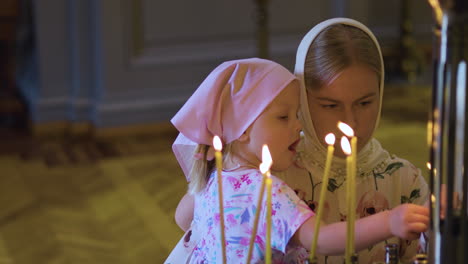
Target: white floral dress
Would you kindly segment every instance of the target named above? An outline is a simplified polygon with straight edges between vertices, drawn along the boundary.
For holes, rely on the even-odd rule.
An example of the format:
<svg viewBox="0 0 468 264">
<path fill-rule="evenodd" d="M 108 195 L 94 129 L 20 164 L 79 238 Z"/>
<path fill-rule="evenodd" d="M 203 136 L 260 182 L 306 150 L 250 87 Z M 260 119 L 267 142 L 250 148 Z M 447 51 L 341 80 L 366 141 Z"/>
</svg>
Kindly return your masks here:
<svg viewBox="0 0 468 264">
<path fill-rule="evenodd" d="M 252 169 L 243 171 L 223 172 L 223 188 L 226 248 L 227 263 L 245 263 L 248 252 L 256 210 L 256 206 L 263 175 L 257 170 Z M 313 213 L 305 203 L 282 181 L 272 175 L 272 225 L 271 242 L 273 263 L 300 263 L 308 256 L 305 249 L 288 245 L 290 239 L 296 231 Z M 189 257 L 186 263 L 222 263 L 222 254 L 220 230 L 217 175 L 213 172 L 204 191 L 195 196 L 194 218 L 190 229 L 182 239 L 182 243 L 187 248 Z M 252 263 L 263 263 L 264 258 L 266 235 L 266 195 L 264 195 L 259 220 L 258 228 L 253 249 Z M 191 236 L 196 237 L 196 241 L 191 241 Z"/>
<path fill-rule="evenodd" d="M 406 203 L 424 204 L 428 196 L 428 186 L 418 169 L 406 160 L 390 155 L 386 151 L 379 149 L 381 157 L 372 161 L 380 160 L 373 168 L 365 170 L 358 165 L 358 170 L 356 182 L 356 218 L 362 218 L 382 211 L 391 209 L 401 204 Z M 316 161 L 318 155 L 309 156 L 302 148 L 299 153 L 299 159 L 296 166 L 291 167 L 287 172 L 276 174 L 285 181 L 312 210 L 316 209 L 320 195 L 320 189 L 322 184 L 323 168 L 324 161 Z M 327 187 L 326 201 L 324 205 L 323 221 L 328 224 L 340 221 L 346 221 L 347 216 L 346 199 L 346 193 L 345 160 L 334 157 L 331 174 Z M 385 247 L 386 243 L 395 243 L 400 245 L 400 258 L 403 263 L 410 260 L 418 251 L 419 244 L 417 240 L 413 241 L 403 241 L 397 238 L 392 238 L 358 252 L 359 263 L 367 263 L 371 264 L 376 261 L 384 261 Z M 342 264 L 344 259 L 342 256 L 319 256 L 318 263 L 333 263 Z M 366 149 L 368 151 L 375 151 L 368 148 L 381 148 L 377 140 L 373 139 Z M 365 160 L 361 158 L 361 164 L 366 164 Z M 309 167 L 305 165 L 308 161 Z"/>
</svg>

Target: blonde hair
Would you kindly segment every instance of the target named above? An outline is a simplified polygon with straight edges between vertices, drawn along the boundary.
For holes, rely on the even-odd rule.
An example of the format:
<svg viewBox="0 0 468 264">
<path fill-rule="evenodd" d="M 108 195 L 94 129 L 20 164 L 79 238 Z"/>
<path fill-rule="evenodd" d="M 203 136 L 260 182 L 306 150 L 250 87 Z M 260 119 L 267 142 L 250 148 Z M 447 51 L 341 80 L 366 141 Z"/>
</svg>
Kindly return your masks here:
<svg viewBox="0 0 468 264">
<path fill-rule="evenodd" d="M 190 181 L 189 185 L 188 190 L 190 194 L 195 194 L 201 192 L 205 188 L 211 174 L 216 168 L 215 163 L 215 159 L 211 160 L 207 160 L 207 156 L 210 146 L 202 144 L 198 144 L 197 148 L 195 150 L 193 154 L 200 153 L 204 156 L 199 159 L 195 159 L 190 171 Z M 222 152 L 223 156 L 223 162 L 230 158 L 231 150 L 231 144 L 226 144 L 223 148 Z"/>
<path fill-rule="evenodd" d="M 319 89 L 323 86 L 330 83 L 337 75 L 348 67 L 356 64 L 366 66 L 376 73 L 380 82 L 382 75 L 381 63 L 378 49 L 369 35 L 360 29 L 352 26 L 341 24 L 337 24 L 328 27 L 318 34 L 316 38 L 309 47 L 305 63 L 305 84 L 307 89 Z"/>
</svg>

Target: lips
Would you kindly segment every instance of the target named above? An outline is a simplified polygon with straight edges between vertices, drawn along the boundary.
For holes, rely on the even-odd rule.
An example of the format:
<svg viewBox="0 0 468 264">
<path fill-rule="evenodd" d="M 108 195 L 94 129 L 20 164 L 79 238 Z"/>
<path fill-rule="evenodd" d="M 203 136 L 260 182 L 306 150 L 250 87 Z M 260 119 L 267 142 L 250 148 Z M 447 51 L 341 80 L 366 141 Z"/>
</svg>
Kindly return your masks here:
<svg viewBox="0 0 468 264">
<path fill-rule="evenodd" d="M 299 143 L 300 139 L 297 139 L 297 140 L 292 143 L 294 144 L 292 144 L 288 147 L 288 151 L 289 150 L 293 152 L 296 152 L 296 148 Z"/>
</svg>

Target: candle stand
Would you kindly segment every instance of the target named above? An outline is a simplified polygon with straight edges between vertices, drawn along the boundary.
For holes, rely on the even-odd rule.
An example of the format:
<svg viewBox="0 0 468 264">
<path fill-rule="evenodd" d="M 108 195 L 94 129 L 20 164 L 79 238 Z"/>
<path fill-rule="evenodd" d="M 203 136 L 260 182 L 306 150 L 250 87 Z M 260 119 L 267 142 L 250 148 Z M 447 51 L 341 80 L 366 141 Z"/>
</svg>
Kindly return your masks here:
<svg viewBox="0 0 468 264">
<path fill-rule="evenodd" d="M 468 144 L 466 125 L 467 84 L 466 80 L 468 55 L 468 0 L 429 0 L 434 12 L 436 22 L 434 29 L 434 52 L 433 59 L 434 67 L 432 101 L 429 124 L 430 170 L 431 207 L 430 240 L 428 252 L 429 263 L 438 264 L 455 264 L 468 263 L 468 211 L 467 207 L 468 185 Z M 441 202 L 444 196 L 442 190 L 444 183 L 446 187 L 446 209 L 442 212 Z"/>
</svg>

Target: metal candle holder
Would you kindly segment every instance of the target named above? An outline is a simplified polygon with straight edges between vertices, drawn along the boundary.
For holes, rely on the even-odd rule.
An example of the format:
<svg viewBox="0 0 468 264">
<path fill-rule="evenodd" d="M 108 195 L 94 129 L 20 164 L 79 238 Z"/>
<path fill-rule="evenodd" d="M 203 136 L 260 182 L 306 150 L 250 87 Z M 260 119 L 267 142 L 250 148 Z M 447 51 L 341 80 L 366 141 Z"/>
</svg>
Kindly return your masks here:
<svg viewBox="0 0 468 264">
<path fill-rule="evenodd" d="M 468 56 L 468 0 L 428 0 L 434 10 L 435 17 L 437 22 L 434 29 L 434 67 L 432 109 L 429 122 L 430 158 L 431 218 L 430 246 L 429 251 L 429 262 L 435 264 L 448 263 L 455 264 L 468 263 L 468 211 L 467 207 L 468 185 L 468 148 L 466 108 L 467 100 L 467 84 L 466 80 Z M 442 186 L 443 182 L 446 186 L 446 209 L 442 213 L 446 216 L 441 216 Z M 458 193 L 460 202 L 454 203 L 455 193 Z"/>
</svg>

